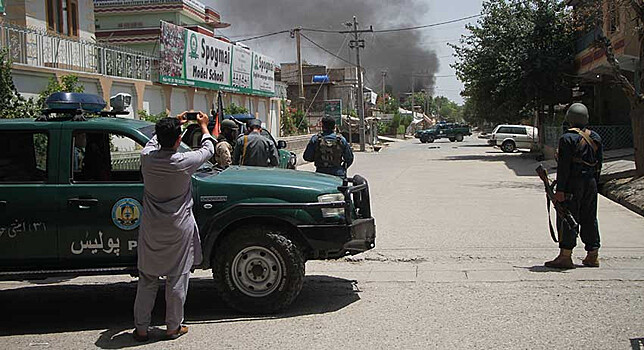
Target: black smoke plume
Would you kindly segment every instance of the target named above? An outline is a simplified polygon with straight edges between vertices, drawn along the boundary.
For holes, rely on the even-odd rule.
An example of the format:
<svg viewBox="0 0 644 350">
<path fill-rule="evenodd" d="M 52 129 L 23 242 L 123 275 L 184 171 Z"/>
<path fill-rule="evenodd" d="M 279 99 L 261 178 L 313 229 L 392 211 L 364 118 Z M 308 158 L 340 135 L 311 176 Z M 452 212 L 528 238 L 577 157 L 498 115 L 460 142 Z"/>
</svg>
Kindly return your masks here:
<svg viewBox="0 0 644 350">
<path fill-rule="evenodd" d="M 352 16 L 356 15 L 361 30 L 373 25 L 374 30 L 414 26 L 427 23 L 426 15 L 430 9 L 428 2 L 420 0 L 375 1 L 365 0 L 221 0 L 216 2 L 210 1 L 205 2 L 221 13 L 222 21 L 232 23 L 231 27 L 217 31 L 234 40 L 296 27 L 336 30 L 350 29 L 344 23 L 352 21 Z M 365 42 L 366 48 L 361 51 L 361 61 L 366 70 L 366 85 L 379 92 L 381 88 L 383 71 L 387 72 L 387 85 L 391 85 L 397 94 L 411 90 L 412 73 L 419 76 L 414 78 L 416 91 L 427 88 L 431 91 L 434 85 L 434 74 L 438 68 L 438 59 L 428 43 L 427 31 L 418 30 L 392 33 L 365 33 L 361 35 Z M 275 58 L 277 62 L 295 62 L 295 40 L 286 33 L 266 38 L 245 42 L 249 47 Z M 348 38 L 343 34 L 334 34 L 303 31 L 302 33 L 330 51 L 353 63 L 355 62 L 355 51 L 348 48 Z M 302 38 L 303 60 L 313 64 L 323 64 L 329 67 L 341 67 L 349 64 L 333 58 Z"/>
</svg>

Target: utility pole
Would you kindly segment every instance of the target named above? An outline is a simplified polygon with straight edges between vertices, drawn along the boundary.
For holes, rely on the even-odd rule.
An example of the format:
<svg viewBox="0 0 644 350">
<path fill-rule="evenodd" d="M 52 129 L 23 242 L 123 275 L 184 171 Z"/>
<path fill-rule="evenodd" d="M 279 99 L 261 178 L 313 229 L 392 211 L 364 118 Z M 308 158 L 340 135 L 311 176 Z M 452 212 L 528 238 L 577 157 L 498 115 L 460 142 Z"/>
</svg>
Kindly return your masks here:
<svg viewBox="0 0 644 350">
<path fill-rule="evenodd" d="M 386 71 L 382 71 L 382 107 L 384 112 L 385 101 L 385 97 L 386 91 L 385 92 L 386 86 L 386 79 L 387 73 Z"/>
<path fill-rule="evenodd" d="M 303 80 L 303 75 L 301 55 L 301 27 L 297 27 L 291 31 L 291 37 L 295 37 L 296 39 L 297 62 L 298 78 L 298 86 L 299 84 L 298 93 L 298 100 L 297 105 L 301 107 L 304 112 L 305 102 Z"/>
<path fill-rule="evenodd" d="M 411 80 L 411 103 L 412 119 L 413 119 L 415 115 L 414 112 L 414 95 L 415 91 L 414 82 L 414 75 L 412 71 Z"/>
<path fill-rule="evenodd" d="M 352 23 L 347 23 L 347 27 L 352 25 L 353 29 L 349 31 L 341 31 L 340 33 L 354 33 L 354 39 L 349 42 L 350 48 L 356 49 L 356 61 L 358 80 L 358 101 L 359 123 L 359 131 L 360 151 L 365 151 L 365 131 L 364 102 L 362 74 L 362 70 L 360 62 L 360 48 L 365 48 L 365 41 L 359 38 L 359 33 L 369 32 L 373 32 L 372 26 L 367 30 L 359 30 L 357 19 L 354 15 Z"/>
</svg>

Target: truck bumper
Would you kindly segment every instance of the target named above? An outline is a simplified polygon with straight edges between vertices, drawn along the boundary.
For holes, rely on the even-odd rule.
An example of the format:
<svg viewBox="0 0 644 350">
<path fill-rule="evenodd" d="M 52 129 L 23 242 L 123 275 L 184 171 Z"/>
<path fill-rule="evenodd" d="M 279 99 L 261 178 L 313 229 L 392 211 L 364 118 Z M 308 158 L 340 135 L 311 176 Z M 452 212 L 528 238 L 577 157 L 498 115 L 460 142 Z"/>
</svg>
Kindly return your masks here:
<svg viewBox="0 0 644 350">
<path fill-rule="evenodd" d="M 375 243 L 376 227 L 374 218 L 354 219 L 351 224 L 339 225 L 302 225 L 297 227 L 313 249 L 313 258 L 336 258 L 348 255 L 354 255 L 371 249 L 375 247 Z"/>
</svg>

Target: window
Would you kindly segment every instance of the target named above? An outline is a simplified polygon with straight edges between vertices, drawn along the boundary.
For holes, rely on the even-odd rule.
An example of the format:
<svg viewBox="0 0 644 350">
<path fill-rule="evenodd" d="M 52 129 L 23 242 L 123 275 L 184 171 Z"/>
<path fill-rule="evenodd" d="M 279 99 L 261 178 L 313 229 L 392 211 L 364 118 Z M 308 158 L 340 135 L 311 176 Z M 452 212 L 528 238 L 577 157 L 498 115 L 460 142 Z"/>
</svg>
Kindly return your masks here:
<svg viewBox="0 0 644 350">
<path fill-rule="evenodd" d="M 52 31 L 71 36 L 78 36 L 79 28 L 78 5 L 78 0 L 46 0 L 45 2 L 47 22 L 47 28 Z"/>
<path fill-rule="evenodd" d="M 512 128 L 512 133 L 514 134 L 523 135 L 527 135 L 527 132 L 525 127 L 516 127 Z"/>
<path fill-rule="evenodd" d="M 497 133 L 506 134 L 510 134 L 512 133 L 512 129 L 509 127 L 500 127 L 497 132 Z"/>
<path fill-rule="evenodd" d="M 67 0 L 67 19 L 68 29 L 67 33 L 68 35 L 77 37 L 79 29 L 78 18 L 78 5 L 77 0 Z"/>
<path fill-rule="evenodd" d="M 73 136 L 73 148 L 71 164 L 74 182 L 142 182 L 140 156 L 142 146 L 137 142 L 129 137 L 114 133 L 100 132 L 75 132 Z"/>
<path fill-rule="evenodd" d="M 47 167 L 48 135 L 43 132 L 4 131 L 0 133 L 0 182 L 43 182 L 47 180 Z"/>
<path fill-rule="evenodd" d="M 62 34 L 63 29 L 62 0 L 46 0 L 47 24 L 48 29 Z"/>
</svg>

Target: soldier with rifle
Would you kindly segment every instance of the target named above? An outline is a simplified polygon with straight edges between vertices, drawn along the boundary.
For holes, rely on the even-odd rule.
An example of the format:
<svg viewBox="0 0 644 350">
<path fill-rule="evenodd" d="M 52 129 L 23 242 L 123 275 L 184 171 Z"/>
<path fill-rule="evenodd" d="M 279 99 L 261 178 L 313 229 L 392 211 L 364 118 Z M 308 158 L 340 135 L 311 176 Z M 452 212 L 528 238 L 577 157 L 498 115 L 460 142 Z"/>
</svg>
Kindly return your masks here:
<svg viewBox="0 0 644 350">
<path fill-rule="evenodd" d="M 587 252 L 586 258 L 582 260 L 583 266 L 594 267 L 599 267 L 598 252 L 600 241 L 597 218 L 598 183 L 603 159 L 603 149 L 600 136 L 595 132 L 586 128 L 589 119 L 587 107 L 580 103 L 574 103 L 569 108 L 566 114 L 566 120 L 571 127 L 562 135 L 559 141 L 556 191 L 554 195 L 554 200 L 570 212 L 580 227 L 579 234 Z M 553 260 L 545 263 L 546 267 L 565 269 L 576 268 L 572 261 L 572 250 L 576 245 L 577 227 L 566 223 L 571 220 L 563 220 L 560 215 L 558 222 L 560 233 L 559 247 L 561 253 Z"/>
</svg>

